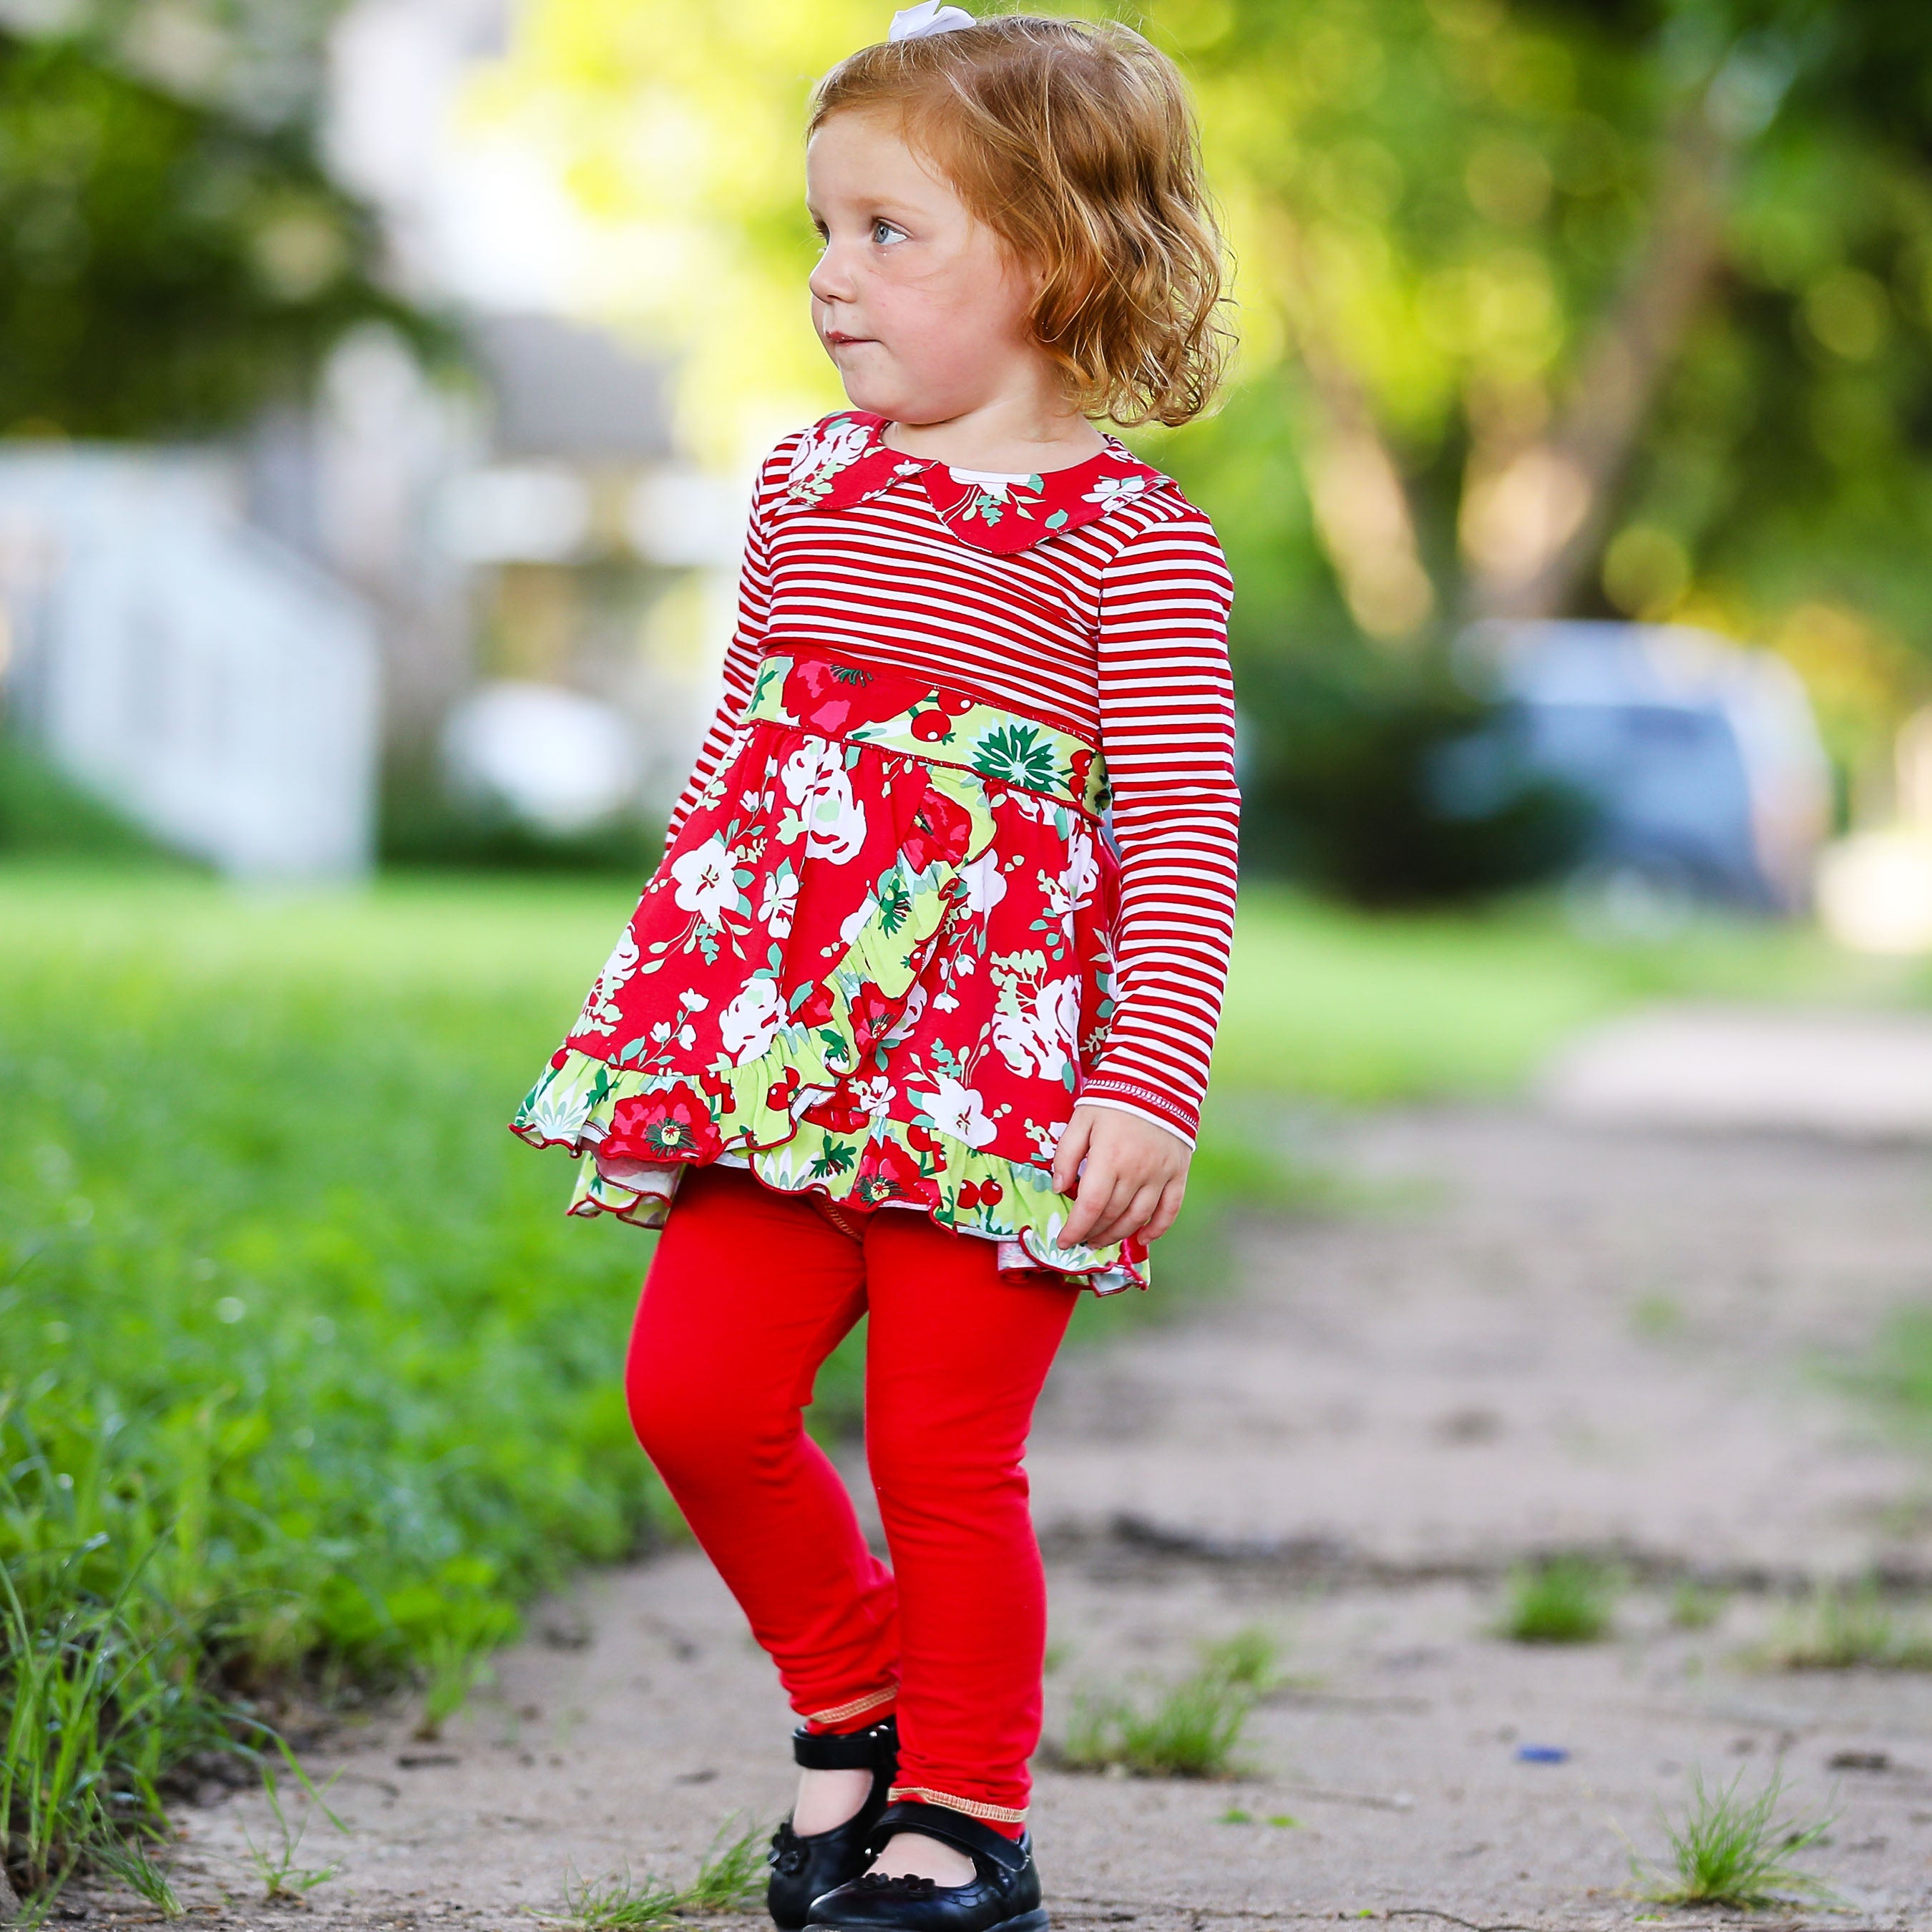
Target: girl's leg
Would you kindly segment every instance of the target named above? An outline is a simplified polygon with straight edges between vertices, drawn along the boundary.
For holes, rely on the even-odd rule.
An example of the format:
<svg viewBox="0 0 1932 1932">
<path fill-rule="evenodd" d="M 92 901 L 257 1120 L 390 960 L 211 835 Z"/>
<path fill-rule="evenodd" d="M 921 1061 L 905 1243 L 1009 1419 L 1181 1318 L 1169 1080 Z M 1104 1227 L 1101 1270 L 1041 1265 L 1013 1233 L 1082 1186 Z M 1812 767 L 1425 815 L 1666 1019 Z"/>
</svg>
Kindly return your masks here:
<svg viewBox="0 0 1932 1932">
<path fill-rule="evenodd" d="M 628 1353 L 627 1388 L 633 1426 L 698 1539 L 745 1612 L 758 1642 L 773 1658 L 795 1711 L 820 1727 L 846 1731 L 878 1721 L 892 1708 L 898 1664 L 893 1577 L 869 1552 L 842 1480 L 802 1425 L 818 1366 L 866 1310 L 862 1248 L 803 1201 L 776 1195 L 741 1172 L 704 1168 L 686 1176 L 646 1278 Z"/>
<path fill-rule="evenodd" d="M 1045 1585 L 1022 1458 L 1034 1405 L 1080 1291 L 1046 1277 L 1000 1274 L 994 1243 L 938 1229 L 922 1215 L 886 1209 L 873 1214 L 864 1240 L 869 1301 L 866 1429 L 868 1454 L 899 1591 L 901 1754 L 894 1794 L 952 1807 L 1017 1836 L 1030 1792 L 1028 1761 L 1039 1742 L 1046 1625 Z"/>
</svg>

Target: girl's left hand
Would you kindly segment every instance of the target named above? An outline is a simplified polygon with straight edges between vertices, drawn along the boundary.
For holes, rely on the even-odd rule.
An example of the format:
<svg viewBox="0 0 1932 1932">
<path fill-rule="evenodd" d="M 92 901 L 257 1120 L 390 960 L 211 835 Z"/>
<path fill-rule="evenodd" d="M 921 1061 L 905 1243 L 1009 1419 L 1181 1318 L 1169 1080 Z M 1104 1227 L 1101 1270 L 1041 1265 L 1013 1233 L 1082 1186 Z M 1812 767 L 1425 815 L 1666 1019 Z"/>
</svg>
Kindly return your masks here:
<svg viewBox="0 0 1932 1932">
<path fill-rule="evenodd" d="M 1181 1206 L 1192 1151 L 1178 1136 L 1139 1117 L 1113 1108 L 1076 1106 L 1058 1145 L 1052 1172 L 1056 1191 L 1076 1196 L 1076 1204 L 1059 1237 L 1064 1246 L 1108 1246 L 1137 1234 L 1144 1241 L 1153 1242 L 1170 1228 Z"/>
</svg>

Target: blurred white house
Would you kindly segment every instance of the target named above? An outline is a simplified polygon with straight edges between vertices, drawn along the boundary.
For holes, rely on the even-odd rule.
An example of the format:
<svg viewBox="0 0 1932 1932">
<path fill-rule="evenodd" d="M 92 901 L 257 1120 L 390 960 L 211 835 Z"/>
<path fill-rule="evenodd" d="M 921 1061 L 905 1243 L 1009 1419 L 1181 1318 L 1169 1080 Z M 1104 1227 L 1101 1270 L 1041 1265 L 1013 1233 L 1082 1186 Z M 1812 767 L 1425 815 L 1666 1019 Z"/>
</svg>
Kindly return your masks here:
<svg viewBox="0 0 1932 1932">
<path fill-rule="evenodd" d="M 477 64 L 501 51 L 509 22 L 505 0 L 356 0 L 338 21 L 331 44 L 326 148 L 338 176 L 381 211 L 397 281 L 412 299 L 459 317 L 479 381 L 454 388 L 430 380 L 396 338 L 369 329 L 338 346 L 312 410 L 272 413 L 231 447 L 193 452 L 0 446 L 0 632 L 14 641 L 0 662 L 8 706 L 64 766 L 167 840 L 238 874 L 302 878 L 355 873 L 370 861 L 376 781 L 385 748 L 494 746 L 482 779 L 517 811 L 568 794 L 578 820 L 666 806 L 695 746 L 728 623 L 742 507 L 739 490 L 680 461 L 670 430 L 663 368 L 585 320 L 584 265 L 608 251 L 537 157 L 465 123 L 461 102 Z M 506 728 L 535 686 L 541 724 Z"/>
<path fill-rule="evenodd" d="M 0 459 L 0 615 L 4 615 L 8 696 L 23 721 L 69 773 L 175 847 L 243 878 L 324 878 L 355 873 L 368 862 L 377 739 L 380 652 L 372 613 L 352 592 L 241 516 L 228 471 L 218 460 L 105 448 L 10 452 Z"/>
</svg>

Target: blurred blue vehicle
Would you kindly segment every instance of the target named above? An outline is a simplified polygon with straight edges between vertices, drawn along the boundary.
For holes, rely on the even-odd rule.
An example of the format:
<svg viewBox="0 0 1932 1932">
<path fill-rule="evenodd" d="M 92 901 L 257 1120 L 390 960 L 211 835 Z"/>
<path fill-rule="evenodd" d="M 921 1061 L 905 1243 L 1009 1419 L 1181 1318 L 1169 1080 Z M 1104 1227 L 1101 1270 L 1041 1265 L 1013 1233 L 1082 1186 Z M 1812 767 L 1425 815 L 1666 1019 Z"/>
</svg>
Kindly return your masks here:
<svg viewBox="0 0 1932 1932">
<path fill-rule="evenodd" d="M 1658 895 L 1772 913 L 1798 911 L 1808 903 L 1813 864 L 1830 822 L 1830 772 L 1808 696 L 1794 670 L 1775 654 L 1687 627 L 1606 622 L 1555 621 L 1482 624 L 1466 634 L 1460 645 L 1464 676 L 1504 705 L 1496 724 L 1444 748 L 1430 778 L 1439 808 L 1450 815 L 1490 810 L 1493 799 L 1532 776 L 1558 779 L 1583 795 L 1593 807 L 1594 822 L 1582 864 L 1587 877 L 1636 883 Z"/>
</svg>

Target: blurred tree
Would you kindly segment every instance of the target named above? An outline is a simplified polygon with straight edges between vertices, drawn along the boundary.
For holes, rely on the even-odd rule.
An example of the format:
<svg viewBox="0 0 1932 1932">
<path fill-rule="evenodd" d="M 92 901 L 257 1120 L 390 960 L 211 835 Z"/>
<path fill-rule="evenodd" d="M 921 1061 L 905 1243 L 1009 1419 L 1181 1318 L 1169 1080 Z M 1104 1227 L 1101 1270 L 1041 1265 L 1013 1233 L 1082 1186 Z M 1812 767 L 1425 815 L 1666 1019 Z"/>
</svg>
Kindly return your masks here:
<svg viewBox="0 0 1932 1932">
<path fill-rule="evenodd" d="M 1932 691 L 1932 613 L 1918 587 L 1932 516 L 1932 10 L 1886 0 L 1151 0 L 1131 17 L 1182 62 L 1200 92 L 1209 163 L 1236 247 L 1244 356 L 1231 406 L 1208 426 L 1142 440 L 1217 517 L 1240 583 L 1236 637 L 1264 796 L 1295 792 L 1281 760 L 1304 760 L 1294 708 L 1369 733 L 1353 770 L 1385 770 L 1389 746 L 1430 740 L 1417 716 L 1459 717 L 1445 641 L 1472 616 L 1565 614 L 1679 617 L 1778 644 L 1806 673 L 1843 762 L 1871 760 L 1900 710 Z M 806 328 L 799 130 L 811 78 L 884 26 L 884 6 L 756 0 L 692 10 L 671 0 L 535 0 L 519 44 L 479 94 L 479 106 L 549 145 L 584 200 L 660 265 L 656 298 L 636 320 L 687 348 L 686 414 L 698 442 L 728 458 L 838 396 Z M 1498 818 L 1498 879 L 1538 844 Z M 1454 884 L 1474 877 L 1465 836 Z"/>
<path fill-rule="evenodd" d="M 298 84 L 272 86 L 262 62 L 220 63 L 223 41 L 196 42 L 224 85 L 164 86 L 138 68 L 184 62 L 184 43 L 147 40 L 148 62 L 122 22 L 120 32 L 30 38 L 0 32 L 0 432 L 136 437 L 202 434 L 238 424 L 268 401 L 298 399 L 332 345 L 357 322 L 380 319 L 427 350 L 443 340 L 436 326 L 380 284 L 380 239 L 371 214 L 331 182 L 316 156 L 308 93 Z"/>
</svg>

